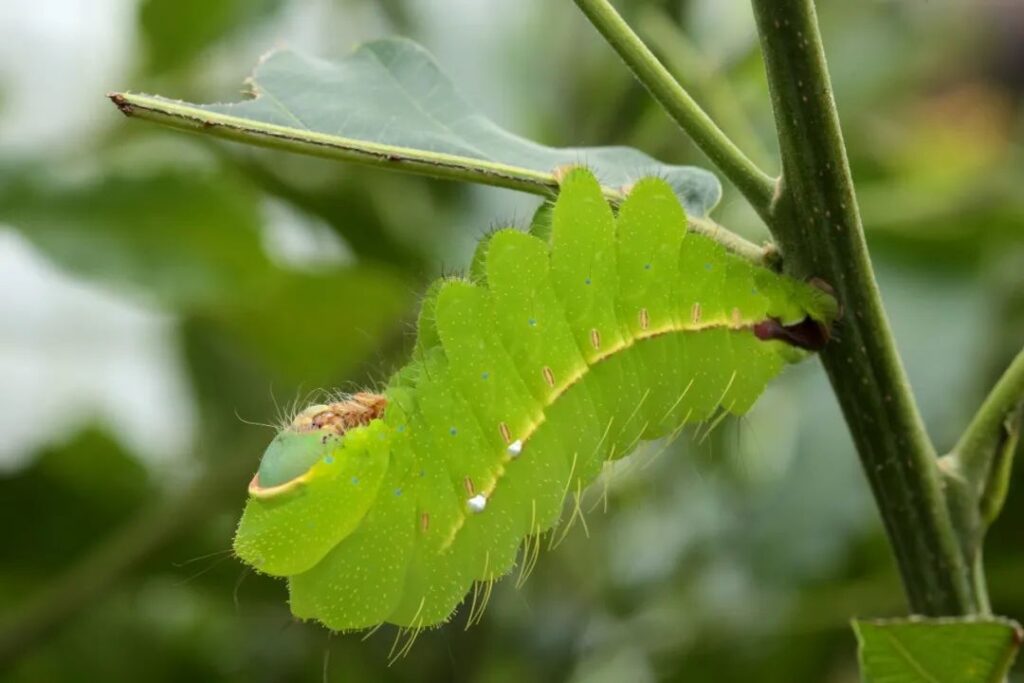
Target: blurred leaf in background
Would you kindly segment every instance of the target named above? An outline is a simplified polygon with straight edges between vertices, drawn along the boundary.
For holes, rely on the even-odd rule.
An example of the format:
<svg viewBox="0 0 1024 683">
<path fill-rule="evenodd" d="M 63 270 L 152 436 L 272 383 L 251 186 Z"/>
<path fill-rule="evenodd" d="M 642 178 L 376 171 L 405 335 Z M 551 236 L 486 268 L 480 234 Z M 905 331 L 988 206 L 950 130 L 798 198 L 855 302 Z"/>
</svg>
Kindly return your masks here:
<svg viewBox="0 0 1024 683">
<path fill-rule="evenodd" d="M 220 0 L 213 2 L 201 0 L 142 0 L 138 12 L 139 27 L 146 50 L 145 68 L 152 73 L 159 73 L 188 66 L 206 47 L 231 36 L 234 31 L 244 31 L 247 27 L 279 10 L 282 4 L 281 0 Z"/>
</svg>

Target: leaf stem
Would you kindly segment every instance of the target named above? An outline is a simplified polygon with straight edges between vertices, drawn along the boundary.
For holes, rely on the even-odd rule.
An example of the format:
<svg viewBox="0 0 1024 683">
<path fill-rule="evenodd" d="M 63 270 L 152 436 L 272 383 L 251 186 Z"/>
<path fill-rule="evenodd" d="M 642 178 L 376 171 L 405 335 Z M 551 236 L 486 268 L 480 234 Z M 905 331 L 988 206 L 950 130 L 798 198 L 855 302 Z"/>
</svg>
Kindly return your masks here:
<svg viewBox="0 0 1024 683">
<path fill-rule="evenodd" d="M 776 181 L 763 171 L 739 149 L 687 92 L 629 26 L 608 0 L 574 0 L 576 4 L 619 55 L 634 74 L 666 111 L 729 180 L 733 182 L 755 210 L 767 221 Z"/>
<path fill-rule="evenodd" d="M 781 248 L 787 272 L 798 277 L 819 277 L 831 285 L 846 310 L 836 335 L 820 355 L 842 409 L 890 539 L 912 611 L 931 616 L 974 614 L 981 604 L 946 505 L 935 451 L 926 433 L 896 349 L 869 258 L 812 0 L 752 0 L 764 57 L 782 158 L 783 174 L 768 223 Z"/>
<path fill-rule="evenodd" d="M 148 120 L 189 131 L 198 131 L 231 140 L 310 155 L 393 168 L 417 174 L 496 186 L 553 197 L 557 194 L 558 183 L 554 174 L 475 158 L 388 145 L 293 128 L 209 111 L 188 104 L 136 93 L 111 93 L 108 98 L 127 116 Z M 621 199 L 620 191 L 608 188 L 606 192 Z"/>
<path fill-rule="evenodd" d="M 978 505 L 986 523 L 990 523 L 998 513 L 1006 494 L 1013 453 L 1021 430 L 1021 421 L 1024 416 L 1024 348 L 1014 359 L 985 399 L 959 440 L 952 453 L 956 467 L 978 497 Z"/>
<path fill-rule="evenodd" d="M 155 122 L 178 129 L 269 148 L 380 167 L 402 172 L 505 188 L 533 194 L 552 199 L 557 195 L 559 184 L 556 174 L 474 158 L 395 146 L 301 130 L 209 111 L 164 98 L 132 93 L 111 93 L 108 98 L 127 116 Z M 758 265 L 773 266 L 778 262 L 775 250 L 757 245 L 706 218 L 687 216 L 693 229 L 713 237 L 729 250 Z M 610 203 L 617 204 L 626 197 L 621 189 L 603 186 L 601 190 Z"/>
</svg>

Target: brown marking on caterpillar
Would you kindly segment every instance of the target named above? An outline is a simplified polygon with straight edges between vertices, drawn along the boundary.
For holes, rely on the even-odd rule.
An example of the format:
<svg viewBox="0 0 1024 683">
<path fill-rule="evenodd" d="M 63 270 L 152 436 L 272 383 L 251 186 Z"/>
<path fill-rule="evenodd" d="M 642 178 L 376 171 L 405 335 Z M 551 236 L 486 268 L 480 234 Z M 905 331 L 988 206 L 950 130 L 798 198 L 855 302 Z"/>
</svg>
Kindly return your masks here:
<svg viewBox="0 0 1024 683">
<path fill-rule="evenodd" d="M 475 495 L 475 490 L 474 485 L 470 477 L 464 477 L 464 485 L 467 492 L 471 497 Z"/>
<path fill-rule="evenodd" d="M 502 422 L 499 425 L 499 431 L 502 437 L 506 444 L 510 443 L 511 439 L 509 429 L 506 423 Z"/>
<path fill-rule="evenodd" d="M 430 518 L 429 513 L 423 512 L 420 518 L 420 522 L 421 532 L 426 533 L 429 528 Z"/>
<path fill-rule="evenodd" d="M 324 405 L 320 404 L 308 407 L 295 417 L 289 427 L 293 431 L 302 432 L 320 430 L 329 430 L 340 436 L 352 428 L 365 425 L 382 416 L 387 405 L 387 399 L 382 395 L 365 392 L 358 392 L 348 399 Z"/>
<path fill-rule="evenodd" d="M 674 333 L 685 333 L 693 332 L 684 325 L 666 327 L 632 341 L 626 342 L 619 348 L 597 357 L 592 364 L 585 364 L 586 370 L 577 373 L 569 378 L 569 380 L 547 399 L 547 405 L 551 405 L 583 379 L 586 374 L 599 364 L 611 358 L 615 353 L 631 346 L 635 343 L 640 344 L 655 338 Z M 520 457 L 530 438 L 545 421 L 547 417 L 542 414 L 540 419 L 517 435 L 519 437 L 509 445 L 506 451 L 511 461 Z M 488 499 L 482 494 L 471 494 L 471 499 L 466 501 L 469 512 L 477 513 L 482 511 Z M 450 531 L 444 544 L 444 548 L 450 547 L 455 537 L 464 524 L 467 517 L 460 517 Z M 500 468 L 490 489 L 492 493 L 506 470 Z M 711 323 L 700 329 L 726 329 L 725 325 L 718 323 Z M 600 338 L 596 329 L 592 329 L 591 334 L 592 342 L 596 336 L 599 344 Z M 755 326 L 749 325 L 741 329 L 751 330 Z M 689 418 L 691 409 L 684 419 L 684 424 Z M 465 482 L 471 486 L 471 481 L 467 478 Z"/>
<path fill-rule="evenodd" d="M 648 310 L 645 308 L 641 308 L 639 312 L 639 320 L 640 326 L 642 330 L 647 330 L 650 323 Z"/>
<path fill-rule="evenodd" d="M 812 351 L 820 351 L 828 341 L 830 336 L 827 326 L 808 317 L 796 324 L 787 326 L 783 325 L 777 319 L 771 318 L 755 324 L 753 330 L 756 337 L 761 340 L 779 340 L 794 346 Z"/>
<path fill-rule="evenodd" d="M 551 387 L 555 387 L 555 379 L 552 371 L 550 367 L 544 366 L 542 370 L 542 374 L 547 384 Z"/>
<path fill-rule="evenodd" d="M 601 337 L 599 332 L 596 328 L 592 328 L 590 332 L 590 339 L 593 347 L 598 351 L 601 347 Z"/>
<path fill-rule="evenodd" d="M 734 307 L 731 312 L 731 317 L 732 323 L 734 327 L 739 327 L 741 323 L 742 319 L 741 311 L 738 307 Z"/>
<path fill-rule="evenodd" d="M 699 302 L 695 302 L 691 309 L 691 319 L 693 323 L 698 323 L 701 318 L 701 306 Z"/>
</svg>

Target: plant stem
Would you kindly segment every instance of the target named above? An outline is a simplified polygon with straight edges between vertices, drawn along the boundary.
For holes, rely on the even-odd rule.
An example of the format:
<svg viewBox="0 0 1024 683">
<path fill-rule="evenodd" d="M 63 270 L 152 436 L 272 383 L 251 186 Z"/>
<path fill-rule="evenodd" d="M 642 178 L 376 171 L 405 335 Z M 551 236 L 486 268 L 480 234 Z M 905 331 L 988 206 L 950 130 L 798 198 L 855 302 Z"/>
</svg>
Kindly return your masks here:
<svg viewBox="0 0 1024 683">
<path fill-rule="evenodd" d="M 927 436 L 893 340 L 868 255 L 812 0 L 752 0 L 765 61 L 784 171 L 768 223 L 782 251 L 787 272 L 798 277 L 818 277 L 831 284 L 846 311 L 835 337 L 820 354 L 851 432 L 895 554 L 912 611 L 931 616 L 974 614 L 980 603 L 947 509 L 934 449 Z"/>
<path fill-rule="evenodd" d="M 383 144 L 297 129 L 208 111 L 198 107 L 157 97 L 131 93 L 113 93 L 108 96 L 126 116 L 152 121 L 175 128 L 244 143 L 326 158 L 370 165 L 402 172 L 499 187 L 530 193 L 552 199 L 557 195 L 559 184 L 556 174 L 474 158 Z M 688 216 L 691 226 L 715 239 L 731 251 L 759 265 L 773 266 L 775 253 L 749 241 L 706 218 Z M 625 198 L 623 190 L 603 185 L 602 190 L 609 202 L 617 204 Z"/>
<path fill-rule="evenodd" d="M 553 197 L 557 195 L 558 182 L 554 174 L 475 158 L 383 144 L 283 126 L 209 111 L 188 104 L 136 93 L 113 93 L 107 96 L 127 116 L 152 121 L 183 130 L 203 132 L 214 136 L 245 143 L 328 158 L 394 168 L 417 174 L 496 186 Z M 622 198 L 618 190 L 606 188 L 609 199 Z"/>
<path fill-rule="evenodd" d="M 992 479 L 993 466 L 999 452 L 1004 450 L 1005 440 L 1014 436 L 1019 432 L 1020 413 L 1024 405 L 1024 348 L 1015 358 L 986 398 L 960 438 L 953 451 L 960 472 L 968 481 L 977 485 L 983 499 Z"/>
<path fill-rule="evenodd" d="M 726 68 L 710 60 L 669 15 L 667 11 L 652 4 L 643 7 L 636 21 L 636 25 L 651 47 L 682 86 L 704 101 L 706 110 L 758 166 L 776 163 L 773 154 L 769 152 L 748 115 L 744 110 L 741 97 L 733 86 Z"/>
<path fill-rule="evenodd" d="M 989 611 L 983 563 L 983 540 L 988 528 L 1001 511 L 1009 487 L 1014 453 L 1017 447 L 1024 418 L 1024 350 L 1021 350 L 987 397 L 951 453 L 943 457 L 940 462 L 945 479 L 947 500 L 965 559 L 970 565 L 980 609 Z"/>
<path fill-rule="evenodd" d="M 621 17 L 608 0 L 574 0 L 581 10 L 615 50 L 639 80 L 666 111 L 729 180 L 733 182 L 756 211 L 767 221 L 776 181 L 765 173 L 736 146 L 693 99 Z"/>
</svg>

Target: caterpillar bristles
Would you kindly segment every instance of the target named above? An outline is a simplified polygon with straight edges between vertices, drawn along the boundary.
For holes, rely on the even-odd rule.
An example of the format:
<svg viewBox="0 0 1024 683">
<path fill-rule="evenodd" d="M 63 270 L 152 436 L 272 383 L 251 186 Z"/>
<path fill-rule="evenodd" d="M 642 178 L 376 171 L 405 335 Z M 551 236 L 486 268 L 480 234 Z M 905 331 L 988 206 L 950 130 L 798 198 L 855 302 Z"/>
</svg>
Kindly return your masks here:
<svg viewBox="0 0 1024 683">
<path fill-rule="evenodd" d="M 235 554 L 261 573 L 287 577 L 292 613 L 343 632 L 391 623 L 401 627 L 388 657 L 392 662 L 408 653 L 421 629 L 446 622 L 468 596 L 467 628 L 481 621 L 497 579 L 519 564 L 515 585 L 522 586 L 537 565 L 544 533 L 552 550 L 579 524 L 587 537 L 591 531 L 586 515 L 601 505 L 607 510 L 610 479 L 650 465 L 694 423 L 698 444 L 708 440 L 728 415 L 745 413 L 772 377 L 827 338 L 838 307 L 826 291 L 747 262 L 704 234 L 687 230 L 687 219 L 672 188 L 657 178 L 632 179 L 614 210 L 593 174 L 578 164 L 553 170 L 559 188 L 557 201 L 544 204 L 531 221 L 530 233 L 508 228 L 487 230 L 465 275 L 448 267 L 422 298 L 411 360 L 375 391 L 310 392 L 307 407 L 290 406 L 251 483 L 250 497 L 235 539 Z M 621 469 L 614 465 L 644 440 L 663 439 L 657 451 Z M 603 487 L 592 502 L 586 488 L 600 475 Z"/>
<path fill-rule="evenodd" d="M 684 432 L 686 425 L 686 419 L 669 436 L 664 439 L 663 446 L 655 452 L 653 456 L 640 465 L 641 470 L 645 469 L 672 446 Z M 690 415 L 692 411 L 687 413 L 687 419 Z"/>
<path fill-rule="evenodd" d="M 360 638 L 361 642 L 365 642 L 384 626 L 384 622 L 380 622 L 366 631 L 364 635 Z"/>
<path fill-rule="evenodd" d="M 521 558 L 520 570 L 515 583 L 517 589 L 522 588 L 529 576 L 536 561 L 536 557 L 539 553 L 541 530 L 536 518 L 536 499 L 532 499 L 531 504 L 531 520 L 529 524 L 529 531 L 520 547 Z"/>
</svg>

